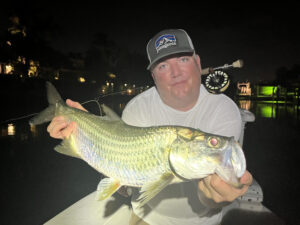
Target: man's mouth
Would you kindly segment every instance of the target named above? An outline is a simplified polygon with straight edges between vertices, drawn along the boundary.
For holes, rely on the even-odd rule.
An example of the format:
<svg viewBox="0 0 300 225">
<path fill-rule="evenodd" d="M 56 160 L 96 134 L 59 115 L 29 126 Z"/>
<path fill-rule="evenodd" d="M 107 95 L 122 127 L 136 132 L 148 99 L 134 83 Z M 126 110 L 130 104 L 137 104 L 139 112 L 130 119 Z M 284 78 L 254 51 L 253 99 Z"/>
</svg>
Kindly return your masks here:
<svg viewBox="0 0 300 225">
<path fill-rule="evenodd" d="M 181 81 L 176 81 L 171 84 L 173 86 L 179 85 L 184 83 L 187 81 L 185 80 L 179 80 Z"/>
</svg>

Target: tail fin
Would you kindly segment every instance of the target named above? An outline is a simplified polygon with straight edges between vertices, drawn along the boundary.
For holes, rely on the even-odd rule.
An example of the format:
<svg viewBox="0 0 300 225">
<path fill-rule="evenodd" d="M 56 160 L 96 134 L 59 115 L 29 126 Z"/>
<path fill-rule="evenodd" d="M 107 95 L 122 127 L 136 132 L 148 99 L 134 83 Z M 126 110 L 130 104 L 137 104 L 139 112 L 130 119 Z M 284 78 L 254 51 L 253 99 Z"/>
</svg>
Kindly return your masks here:
<svg viewBox="0 0 300 225">
<path fill-rule="evenodd" d="M 63 100 L 60 95 L 55 88 L 50 82 L 46 82 L 47 91 L 47 95 L 49 106 L 41 112 L 36 116 L 31 119 L 30 119 L 29 123 L 33 125 L 36 125 L 44 123 L 52 120 L 52 119 L 55 115 L 56 103 L 65 104 Z"/>
</svg>

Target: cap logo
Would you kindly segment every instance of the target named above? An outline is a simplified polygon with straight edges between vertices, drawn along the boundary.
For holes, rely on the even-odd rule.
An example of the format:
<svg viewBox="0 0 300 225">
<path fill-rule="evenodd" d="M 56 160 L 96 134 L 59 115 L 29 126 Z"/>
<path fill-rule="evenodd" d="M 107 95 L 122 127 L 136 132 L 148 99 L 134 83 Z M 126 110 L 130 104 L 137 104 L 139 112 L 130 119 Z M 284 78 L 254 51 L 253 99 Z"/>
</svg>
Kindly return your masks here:
<svg viewBox="0 0 300 225">
<path fill-rule="evenodd" d="M 166 34 L 161 36 L 156 40 L 155 45 L 155 46 L 157 53 L 162 49 L 170 47 L 168 46 L 176 45 L 176 40 L 175 35 L 170 34 Z"/>
</svg>

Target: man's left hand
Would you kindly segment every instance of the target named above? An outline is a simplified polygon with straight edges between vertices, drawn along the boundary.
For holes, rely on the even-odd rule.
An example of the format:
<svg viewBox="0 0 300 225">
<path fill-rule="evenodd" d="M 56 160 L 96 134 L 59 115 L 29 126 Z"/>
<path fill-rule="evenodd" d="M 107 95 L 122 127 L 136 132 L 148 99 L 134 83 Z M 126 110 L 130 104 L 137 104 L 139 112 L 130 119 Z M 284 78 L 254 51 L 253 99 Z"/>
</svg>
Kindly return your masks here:
<svg viewBox="0 0 300 225">
<path fill-rule="evenodd" d="M 202 191 L 207 198 L 212 200 L 217 203 L 226 202 L 230 202 L 234 201 L 237 197 L 242 196 L 248 189 L 248 188 L 251 184 L 253 179 L 251 174 L 247 171 L 243 174 L 243 175 L 240 180 L 240 183 L 244 185 L 243 186 L 242 188 L 236 188 L 222 180 L 219 176 L 215 174 L 207 176 L 199 181 L 198 186 L 199 190 Z"/>
</svg>

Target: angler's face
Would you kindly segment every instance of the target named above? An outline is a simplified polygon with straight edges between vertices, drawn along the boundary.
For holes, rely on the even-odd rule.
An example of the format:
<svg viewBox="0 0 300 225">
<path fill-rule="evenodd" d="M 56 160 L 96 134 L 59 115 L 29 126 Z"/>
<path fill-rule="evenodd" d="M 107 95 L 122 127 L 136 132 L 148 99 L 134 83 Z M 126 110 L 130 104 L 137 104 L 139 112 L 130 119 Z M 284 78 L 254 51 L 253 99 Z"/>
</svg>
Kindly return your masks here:
<svg viewBox="0 0 300 225">
<path fill-rule="evenodd" d="M 182 101 L 180 100 L 188 101 L 193 100 L 198 98 L 199 94 L 200 87 L 201 81 L 201 70 L 200 59 L 198 55 L 183 55 L 181 54 L 166 59 L 162 61 L 155 66 L 152 71 L 152 75 L 155 82 L 157 88 L 163 101 L 167 104 L 170 102 L 177 100 Z"/>
</svg>

